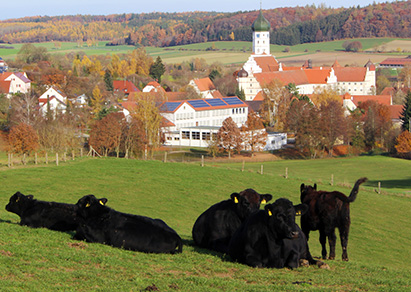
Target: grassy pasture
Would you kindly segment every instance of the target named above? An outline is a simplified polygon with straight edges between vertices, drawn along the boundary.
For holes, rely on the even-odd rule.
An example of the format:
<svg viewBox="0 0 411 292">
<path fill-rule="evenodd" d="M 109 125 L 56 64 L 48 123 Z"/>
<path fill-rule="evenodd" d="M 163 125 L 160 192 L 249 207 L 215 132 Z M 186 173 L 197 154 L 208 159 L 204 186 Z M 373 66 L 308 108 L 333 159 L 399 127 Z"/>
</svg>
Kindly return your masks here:
<svg viewBox="0 0 411 292">
<path fill-rule="evenodd" d="M 217 164 L 200 167 L 198 163 L 168 163 L 119 159 L 79 159 L 56 166 L 4 169 L 0 170 L 0 180 L 2 187 L 0 194 L 0 205 L 5 206 L 10 196 L 17 191 L 33 195 L 38 199 L 75 203 L 81 196 L 92 193 L 99 197 L 108 197 L 108 205 L 120 211 L 161 218 L 179 233 L 185 241 L 183 253 L 178 255 L 158 255 L 127 251 L 103 245 L 74 241 L 70 233 L 55 232 L 44 229 L 33 229 L 17 225 L 18 216 L 0 207 L 0 285 L 4 291 L 141 291 L 154 284 L 160 291 L 405 291 L 411 288 L 409 247 L 411 240 L 411 230 L 408 211 L 411 207 L 411 198 L 401 195 L 405 191 L 411 191 L 410 162 L 384 157 L 362 157 L 345 159 L 264 162 L 264 175 L 257 173 L 252 164 L 246 164 L 246 171 L 241 172 L 236 164 Z M 227 198 L 231 193 L 251 187 L 262 193 L 271 192 L 275 198 L 286 197 L 298 204 L 300 184 L 316 181 L 321 189 L 336 189 L 348 194 L 355 180 L 362 176 L 368 176 L 372 182 L 384 178 L 391 181 L 391 191 L 399 189 L 399 194 L 375 194 L 372 184 L 361 188 L 358 198 L 351 206 L 352 225 L 348 250 L 350 261 L 346 263 L 341 261 L 341 248 L 337 245 L 337 260 L 328 262 L 331 270 L 323 270 L 313 267 L 292 270 L 256 269 L 232 262 L 225 256 L 192 246 L 191 229 L 196 218 L 210 205 Z M 314 256 L 320 256 L 318 233 L 311 233 L 310 248 Z M 328 179 L 330 173 L 335 173 L 335 186 L 329 186 Z M 289 178 L 285 179 L 281 175 L 286 164 L 289 168 Z"/>
<path fill-rule="evenodd" d="M 353 39 L 349 41 L 359 40 L 363 46 L 363 50 L 369 52 L 357 53 L 349 53 L 343 52 L 342 44 L 345 40 L 327 42 L 302 44 L 293 46 L 289 46 L 271 45 L 271 51 L 276 57 L 289 66 L 301 66 L 303 62 L 309 58 L 313 59 L 314 65 L 319 66 L 324 64 L 331 65 L 337 58 L 341 65 L 350 65 L 356 62 L 362 65 L 370 59 L 377 64 L 393 54 L 387 54 L 373 53 L 377 48 L 389 51 L 395 51 L 397 55 L 407 55 L 411 50 L 411 41 L 406 39 L 376 38 L 370 39 Z M 223 64 L 242 64 L 247 60 L 251 52 L 251 42 L 235 41 L 230 42 L 226 41 L 219 42 L 211 42 L 164 48 L 146 47 L 147 52 L 154 57 L 161 56 L 164 62 L 169 63 L 178 63 L 196 58 L 203 58 L 210 64 L 214 62 L 220 62 Z M 136 48 L 133 46 L 105 46 L 106 42 L 99 42 L 97 47 L 78 46 L 77 42 L 58 42 L 62 46 L 57 48 L 53 42 L 47 43 L 34 43 L 34 45 L 46 47 L 49 52 L 53 54 L 62 54 L 83 52 L 90 56 L 94 55 L 117 54 L 121 54 L 126 53 Z M 23 44 L 11 44 L 13 45 L 2 44 L 2 46 L 10 48 L 0 48 L 0 56 L 6 60 L 16 58 L 18 52 Z M 217 51 L 205 51 L 209 48 L 214 45 Z M 289 52 L 284 52 L 285 48 L 289 48 Z M 404 52 L 397 51 L 399 49 Z"/>
</svg>

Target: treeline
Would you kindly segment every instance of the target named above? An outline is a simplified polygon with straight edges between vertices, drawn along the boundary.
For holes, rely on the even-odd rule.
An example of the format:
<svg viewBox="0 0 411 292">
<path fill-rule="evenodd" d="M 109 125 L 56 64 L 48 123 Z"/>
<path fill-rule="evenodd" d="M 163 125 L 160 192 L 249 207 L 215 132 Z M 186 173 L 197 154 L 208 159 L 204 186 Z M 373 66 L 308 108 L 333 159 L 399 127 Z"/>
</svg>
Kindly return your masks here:
<svg viewBox="0 0 411 292">
<path fill-rule="evenodd" d="M 0 42 L 18 43 L 23 42 L 66 41 L 86 42 L 91 40 L 96 41 L 110 41 L 112 46 L 122 44 L 166 47 L 171 46 L 223 40 L 251 41 L 252 37 L 251 25 L 258 15 L 258 11 L 239 12 L 233 13 L 207 12 L 163 13 L 122 14 L 103 16 L 84 15 L 31 17 L 8 20 L 0 22 Z M 271 43 L 285 45 L 292 45 L 310 42 L 317 42 L 349 38 L 372 37 L 399 37 L 404 38 L 411 37 L 411 1 L 389 3 L 377 3 L 364 7 L 340 8 L 328 8 L 323 4 L 319 6 L 312 5 L 303 7 L 290 7 L 265 10 L 264 15 L 271 23 L 272 30 Z"/>
</svg>

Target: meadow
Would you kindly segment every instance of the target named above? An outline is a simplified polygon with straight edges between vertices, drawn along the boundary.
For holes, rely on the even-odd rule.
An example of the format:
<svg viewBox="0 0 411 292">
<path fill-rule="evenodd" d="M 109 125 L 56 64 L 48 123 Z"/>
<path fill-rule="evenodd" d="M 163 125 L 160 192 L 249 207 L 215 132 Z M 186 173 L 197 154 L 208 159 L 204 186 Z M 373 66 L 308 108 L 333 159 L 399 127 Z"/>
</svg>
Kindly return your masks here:
<svg viewBox="0 0 411 292">
<path fill-rule="evenodd" d="M 186 291 L 405 291 L 411 289 L 410 268 L 411 255 L 409 251 L 411 240 L 411 228 L 409 219 L 411 182 L 411 162 L 382 156 L 314 160 L 285 160 L 264 162 L 264 175 L 257 172 L 261 163 L 247 163 L 243 172 L 239 163 L 208 163 L 202 168 L 199 163 L 164 163 L 160 161 L 145 161 L 108 158 L 101 159 L 79 158 L 58 165 L 0 168 L 0 205 L 5 206 L 11 195 L 18 191 L 26 194 L 33 194 L 37 199 L 73 203 L 85 194 L 92 194 L 109 199 L 107 205 L 119 211 L 163 219 L 180 234 L 184 241 L 183 253 L 175 255 L 150 254 L 128 251 L 103 245 L 72 240 L 73 233 L 56 232 L 45 229 L 34 229 L 18 225 L 19 217 L 6 211 L 3 206 L 0 210 L 0 285 L 2 291 L 115 291 Z M 349 262 L 341 262 L 341 248 L 337 242 L 337 259 L 328 262 L 330 270 L 309 267 L 292 270 L 258 269 L 231 262 L 228 256 L 198 248 L 192 245 L 191 229 L 197 217 L 212 204 L 228 198 L 230 194 L 248 188 L 253 188 L 262 193 L 271 193 L 275 198 L 286 197 L 297 204 L 299 200 L 299 185 L 317 182 L 319 189 L 341 191 L 348 194 L 356 179 L 367 175 L 370 181 L 361 187 L 357 200 L 351 206 L 351 230 L 348 248 Z M 312 254 L 317 258 L 320 254 L 317 232 L 313 232 L 309 241 Z M 382 195 L 375 192 L 375 181 L 382 181 Z M 329 175 L 334 174 L 334 185 L 330 186 Z M 286 178 L 282 175 L 286 166 L 290 175 Z"/>
<path fill-rule="evenodd" d="M 301 60 L 313 59 L 315 66 L 320 66 L 324 63 L 330 65 L 338 58 L 341 65 L 350 64 L 357 62 L 363 66 L 370 58 L 374 63 L 378 63 L 387 58 L 393 55 L 402 56 L 407 56 L 411 50 L 411 41 L 407 39 L 381 38 L 368 38 L 363 39 L 350 39 L 350 41 L 361 41 L 363 48 L 363 52 L 357 53 L 347 53 L 343 51 L 342 44 L 347 40 L 343 40 L 315 43 L 309 43 L 292 46 L 275 45 L 271 45 L 271 53 L 288 66 L 302 65 Z M 212 42 L 193 44 L 163 48 L 155 47 L 145 47 L 146 51 L 154 58 L 160 55 L 165 63 L 179 63 L 197 58 L 203 58 L 210 64 L 214 62 L 219 62 L 225 65 L 230 64 L 242 64 L 247 60 L 251 52 L 251 42 L 237 41 L 221 41 L 219 42 Z M 88 47 L 84 45 L 80 48 L 76 42 L 57 42 L 61 46 L 56 46 L 54 42 L 42 43 L 34 43 L 35 46 L 41 46 L 46 47 L 51 54 L 57 54 L 78 53 L 83 52 L 89 56 L 97 55 L 116 54 L 124 54 L 136 48 L 133 46 L 105 46 L 106 42 L 100 41 L 97 46 Z M 19 50 L 23 44 L 2 44 L 0 47 L 0 57 L 6 60 L 15 59 Z M 380 50 L 390 53 L 375 53 Z M 213 47 L 217 50 L 206 50 L 212 48 Z"/>
</svg>

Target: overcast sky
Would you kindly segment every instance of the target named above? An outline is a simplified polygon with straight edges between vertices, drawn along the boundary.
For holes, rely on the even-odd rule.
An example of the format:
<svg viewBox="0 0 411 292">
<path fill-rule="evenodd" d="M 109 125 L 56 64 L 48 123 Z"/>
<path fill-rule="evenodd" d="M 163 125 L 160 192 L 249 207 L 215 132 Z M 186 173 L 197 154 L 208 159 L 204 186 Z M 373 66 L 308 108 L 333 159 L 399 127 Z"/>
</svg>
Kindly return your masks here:
<svg viewBox="0 0 411 292">
<path fill-rule="evenodd" d="M 128 13 L 170 12 L 203 11 L 233 12 L 238 11 L 248 11 L 260 9 L 260 0 L 204 0 L 200 1 L 192 0 L 150 0 L 146 1 L 138 0 L 62 0 L 20 0 L 16 2 L 9 0 L 4 0 L 1 5 L 0 20 L 30 16 L 39 16 L 74 15 L 78 14 L 101 15 Z M 387 2 L 376 0 L 347 0 L 343 1 L 337 0 L 322 1 L 318 0 L 312 1 L 307 0 L 269 1 L 262 1 L 262 9 L 271 9 L 281 7 L 289 7 L 302 6 L 314 4 L 318 6 L 323 3 L 330 7 L 350 7 L 360 5 L 361 7 L 366 6 L 375 2 Z"/>
</svg>

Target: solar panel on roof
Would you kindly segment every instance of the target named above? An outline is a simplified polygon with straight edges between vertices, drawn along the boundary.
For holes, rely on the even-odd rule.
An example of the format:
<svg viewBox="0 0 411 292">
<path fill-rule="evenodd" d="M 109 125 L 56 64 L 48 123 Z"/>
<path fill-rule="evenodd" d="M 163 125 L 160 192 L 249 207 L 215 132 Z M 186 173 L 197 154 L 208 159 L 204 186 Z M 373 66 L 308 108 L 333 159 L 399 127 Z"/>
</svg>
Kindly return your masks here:
<svg viewBox="0 0 411 292">
<path fill-rule="evenodd" d="M 206 101 L 201 100 L 191 100 L 187 102 L 195 108 L 208 107 L 210 106 L 205 102 Z"/>
<path fill-rule="evenodd" d="M 163 109 L 166 111 L 171 111 L 171 112 L 175 110 L 180 104 L 181 103 L 173 102 L 167 102 L 163 105 Z"/>
<path fill-rule="evenodd" d="M 212 106 L 224 106 L 227 104 L 224 101 L 218 98 L 219 99 L 210 99 L 206 101 Z"/>
<path fill-rule="evenodd" d="M 243 101 L 236 97 L 232 97 L 230 98 L 223 98 L 223 99 L 227 104 L 232 105 L 242 105 L 244 104 Z"/>
</svg>

